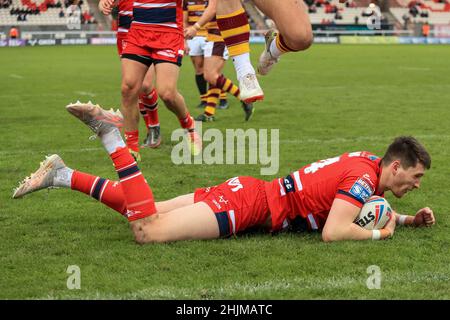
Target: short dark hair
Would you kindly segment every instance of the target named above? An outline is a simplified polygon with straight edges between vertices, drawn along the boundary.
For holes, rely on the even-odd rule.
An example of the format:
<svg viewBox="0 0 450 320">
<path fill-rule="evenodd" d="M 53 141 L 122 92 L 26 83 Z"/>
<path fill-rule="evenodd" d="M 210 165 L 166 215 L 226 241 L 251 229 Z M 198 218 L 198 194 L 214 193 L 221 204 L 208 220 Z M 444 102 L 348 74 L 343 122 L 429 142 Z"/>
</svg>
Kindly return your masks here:
<svg viewBox="0 0 450 320">
<path fill-rule="evenodd" d="M 401 136 L 394 139 L 393 143 L 389 146 L 382 160 L 382 165 L 386 166 L 396 160 L 400 160 L 403 168 L 415 167 L 419 161 L 426 169 L 430 169 L 431 165 L 431 158 L 429 154 L 426 150 L 424 146 L 419 143 L 418 140 L 411 136 Z"/>
</svg>

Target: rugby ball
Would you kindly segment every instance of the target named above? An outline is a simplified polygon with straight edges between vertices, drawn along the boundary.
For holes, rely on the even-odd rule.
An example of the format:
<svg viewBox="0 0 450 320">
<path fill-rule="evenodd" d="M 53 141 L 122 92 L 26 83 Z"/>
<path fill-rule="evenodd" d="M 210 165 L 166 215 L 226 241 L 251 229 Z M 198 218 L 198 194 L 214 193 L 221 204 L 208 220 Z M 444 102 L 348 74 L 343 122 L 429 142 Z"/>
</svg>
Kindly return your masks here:
<svg viewBox="0 0 450 320">
<path fill-rule="evenodd" d="M 382 229 L 391 218 L 393 214 L 390 206 L 386 199 L 378 196 L 372 196 L 364 205 L 361 210 L 357 218 L 354 222 L 355 223 L 363 228 L 370 230 L 375 230 Z"/>
</svg>

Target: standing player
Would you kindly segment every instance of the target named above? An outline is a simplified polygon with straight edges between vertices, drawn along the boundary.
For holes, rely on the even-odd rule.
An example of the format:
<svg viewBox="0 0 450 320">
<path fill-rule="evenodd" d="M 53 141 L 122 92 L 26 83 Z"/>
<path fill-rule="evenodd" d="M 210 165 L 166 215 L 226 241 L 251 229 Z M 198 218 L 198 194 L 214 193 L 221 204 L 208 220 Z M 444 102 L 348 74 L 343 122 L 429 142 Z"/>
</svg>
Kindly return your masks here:
<svg viewBox="0 0 450 320">
<path fill-rule="evenodd" d="M 158 98 L 156 90 L 153 88 L 154 68 L 152 65 L 146 74 L 141 88 L 141 92 L 139 96 L 139 110 L 145 122 L 147 130 L 147 135 L 142 146 L 153 148 L 157 148 L 161 142 L 160 127 L 158 115 Z M 122 57 L 122 53 L 127 34 L 131 25 L 132 19 L 133 1 L 129 0 L 118 0 L 118 17 L 117 44 L 118 53 L 120 58 Z M 135 138 L 139 136 L 138 131 L 136 135 L 128 135 L 127 144 L 134 156 L 139 158 L 138 140 Z M 107 5 L 108 1 L 100 0 L 99 5 L 98 4 L 100 11 L 107 15 L 111 13 L 112 8 Z"/>
<path fill-rule="evenodd" d="M 312 30 L 306 7 L 302 0 L 286 0 L 282 1 L 272 0 L 253 0 L 254 4 L 266 15 L 274 21 L 279 31 L 279 34 L 271 30 L 266 34 L 266 46 L 264 51 L 259 58 L 258 70 L 259 74 L 264 75 L 268 73 L 272 67 L 278 60 L 281 55 L 287 52 L 294 52 L 308 49 L 311 45 L 313 39 Z M 264 95 L 256 77 L 256 73 L 250 61 L 250 49 L 249 42 L 250 28 L 246 12 L 243 8 L 240 0 L 218 0 L 217 11 L 217 22 L 234 64 L 239 82 L 242 100 L 252 102 L 263 99 Z"/>
<path fill-rule="evenodd" d="M 89 104 L 78 103 L 67 106 L 68 111 L 88 125 L 100 138 L 114 164 L 120 181 L 114 182 L 68 168 L 57 154 L 47 158 L 36 172 L 22 182 L 12 195 L 14 199 L 35 191 L 51 187 L 65 187 L 85 193 L 100 201 L 128 218 L 138 243 L 161 242 L 195 239 L 212 239 L 229 236 L 255 226 L 262 226 L 273 232 L 295 226 L 300 230 L 322 230 L 323 241 L 385 239 L 393 236 L 396 223 L 415 226 L 431 226 L 436 222 L 431 208 L 422 208 L 413 216 L 395 214 L 382 230 L 367 230 L 354 223 L 362 206 L 373 195 L 384 196 L 384 191 L 391 191 L 398 199 L 419 186 L 424 173 L 431 165 L 431 158 L 423 146 L 414 137 L 398 137 L 388 148 L 382 159 L 368 152 L 354 152 L 312 163 L 285 177 L 268 182 L 250 177 L 236 177 L 216 186 L 198 189 L 193 193 L 181 196 L 171 200 L 155 203 L 151 190 L 124 143 L 116 126 L 120 124 L 120 117 L 114 113 Z"/>
<path fill-rule="evenodd" d="M 225 91 L 233 95 L 240 100 L 240 92 L 238 87 L 233 84 L 231 80 L 225 77 L 222 73 L 225 63 L 228 58 L 228 52 L 225 43 L 220 34 L 215 16 L 217 0 L 209 0 L 207 7 L 198 21 L 192 26 L 185 29 L 185 37 L 188 39 L 193 39 L 201 28 L 206 25 L 207 35 L 204 52 L 204 78 L 209 84 L 209 88 L 207 100 L 207 104 L 203 113 L 195 119 L 201 121 L 213 121 L 217 105 L 220 97 L 221 91 Z M 253 104 L 242 102 L 242 106 L 245 113 L 245 120 L 248 121 L 253 113 Z"/>
<path fill-rule="evenodd" d="M 161 0 L 157 2 L 153 0 L 143 0 L 139 2 L 133 2 L 133 19 L 123 47 L 122 58 L 122 112 L 124 116 L 124 128 L 126 141 L 136 141 L 137 136 L 139 113 L 134 106 L 137 105 L 140 87 L 150 66 L 154 65 L 155 73 L 156 88 L 158 95 L 164 102 L 167 108 L 176 115 L 180 123 L 181 127 L 185 129 L 190 148 L 193 154 L 201 153 L 201 139 L 195 130 L 195 121 L 190 115 L 182 95 L 178 92 L 177 85 L 181 63 L 184 52 L 183 21 L 182 0 L 171 1 L 167 0 Z M 104 6 L 107 10 L 111 10 L 115 0 L 105 0 Z"/>
</svg>

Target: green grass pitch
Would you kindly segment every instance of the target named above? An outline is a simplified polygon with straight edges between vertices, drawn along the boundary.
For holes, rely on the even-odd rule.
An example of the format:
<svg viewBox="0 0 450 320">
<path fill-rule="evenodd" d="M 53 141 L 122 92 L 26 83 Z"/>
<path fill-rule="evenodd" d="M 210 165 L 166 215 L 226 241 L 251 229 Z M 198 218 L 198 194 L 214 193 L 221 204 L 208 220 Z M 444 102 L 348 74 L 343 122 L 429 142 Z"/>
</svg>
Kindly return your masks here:
<svg viewBox="0 0 450 320">
<path fill-rule="evenodd" d="M 197 241 L 139 246 L 135 244 L 126 220 L 115 212 L 83 194 L 67 190 L 40 191 L 19 200 L 11 200 L 12 190 L 24 176 L 35 170 L 45 155 L 58 152 L 70 167 L 112 179 L 116 179 L 113 167 L 98 141 L 89 141 L 90 131 L 67 113 L 64 106 L 77 100 L 91 100 L 105 107 L 118 107 L 120 103 L 120 66 L 114 47 L 64 47 L 0 48 L 0 299 L 133 299 L 450 299 L 450 293 L 450 174 L 448 162 L 450 158 L 450 46 L 372 46 L 316 45 L 306 52 L 284 56 L 271 74 L 260 80 L 266 95 L 264 102 L 258 103 L 252 120 L 246 124 L 239 104 L 230 97 L 230 109 L 217 111 L 217 122 L 205 124 L 205 128 L 280 128 L 280 167 L 277 176 L 260 176 L 259 165 L 174 165 L 169 158 L 173 144 L 169 135 L 179 125 L 176 119 L 161 103 L 160 116 L 164 141 L 159 150 L 142 150 L 141 169 L 151 185 L 156 198 L 161 200 L 191 192 L 197 187 L 216 184 L 236 175 L 251 175 L 268 180 L 284 175 L 308 163 L 349 151 L 368 150 L 381 155 L 396 135 L 415 135 L 432 154 L 432 169 L 424 176 L 421 188 L 400 200 L 388 193 L 387 198 L 398 212 L 413 214 L 421 207 L 430 206 L 436 214 L 437 225 L 430 229 L 412 229 L 398 228 L 392 241 L 323 243 L 319 234 L 246 235 L 224 240 Z M 192 64 L 185 58 L 178 86 L 194 115 L 199 114 Z M 69 290 L 66 285 L 68 265 L 78 265 L 81 271 L 81 290 Z M 379 265 L 382 274 L 381 290 L 369 290 L 366 285 L 370 265 Z M 228 63 L 225 73 L 234 79 L 232 64 Z M 255 60 L 262 47 L 254 45 L 252 56 Z"/>
</svg>

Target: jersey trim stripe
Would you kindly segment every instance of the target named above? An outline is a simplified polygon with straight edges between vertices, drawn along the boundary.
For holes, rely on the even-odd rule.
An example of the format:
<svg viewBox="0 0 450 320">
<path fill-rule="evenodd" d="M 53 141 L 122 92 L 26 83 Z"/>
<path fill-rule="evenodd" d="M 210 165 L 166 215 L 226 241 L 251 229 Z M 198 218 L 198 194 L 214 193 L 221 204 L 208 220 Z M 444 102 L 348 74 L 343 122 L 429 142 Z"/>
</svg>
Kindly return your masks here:
<svg viewBox="0 0 450 320">
<path fill-rule="evenodd" d="M 234 210 L 230 210 L 229 212 L 230 220 L 231 218 L 232 228 L 232 233 L 235 234 L 236 232 L 236 223 L 235 214 Z"/>
<path fill-rule="evenodd" d="M 309 212 L 308 216 L 307 216 L 312 229 L 314 230 L 318 230 L 318 226 L 315 220 L 313 215 L 310 213 Z"/>
<path fill-rule="evenodd" d="M 176 7 L 176 2 L 162 3 L 144 3 L 134 2 L 133 5 L 133 7 L 147 8 L 161 8 L 172 7 Z"/>
<path fill-rule="evenodd" d="M 300 177 L 299 171 L 296 171 L 292 174 L 294 175 L 294 179 L 296 183 L 296 189 L 297 191 L 301 191 L 303 188 L 303 187 Z"/>
<path fill-rule="evenodd" d="M 285 192 L 283 184 L 281 182 L 281 178 L 278 179 L 278 180 L 280 188 L 280 194 L 281 196 L 285 196 L 286 194 L 286 192 Z"/>
<path fill-rule="evenodd" d="M 355 200 L 363 205 L 366 203 L 362 200 L 356 197 L 350 193 L 342 190 L 338 190 L 338 194 L 344 195 L 351 198 Z"/>
</svg>

